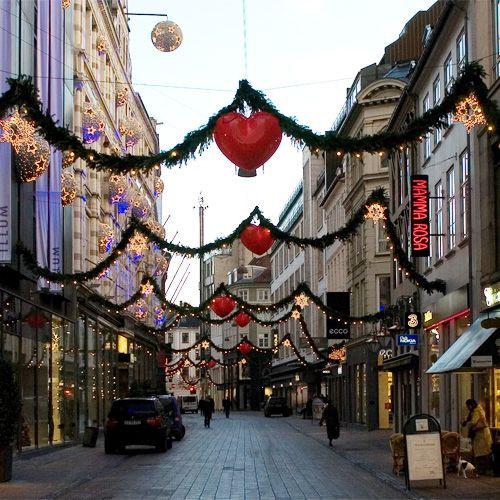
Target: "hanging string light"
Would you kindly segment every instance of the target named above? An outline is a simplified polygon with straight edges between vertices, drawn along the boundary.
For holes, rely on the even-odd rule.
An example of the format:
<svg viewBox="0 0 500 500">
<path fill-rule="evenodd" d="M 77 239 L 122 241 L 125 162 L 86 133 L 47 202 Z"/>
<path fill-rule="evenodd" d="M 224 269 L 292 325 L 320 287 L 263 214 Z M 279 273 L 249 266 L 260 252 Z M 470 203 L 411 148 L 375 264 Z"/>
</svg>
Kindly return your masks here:
<svg viewBox="0 0 500 500">
<path fill-rule="evenodd" d="M 74 163 L 76 159 L 76 154 L 72 151 L 66 151 L 63 153 L 62 164 L 63 168 L 66 168 L 70 166 Z"/>
<path fill-rule="evenodd" d="M 176 50 L 182 42 L 183 36 L 180 27 L 175 23 L 169 20 L 160 22 L 154 26 L 151 35 L 152 44 L 160 51 L 165 52 L 170 52 Z"/>
<path fill-rule="evenodd" d="M 104 115 L 101 110 L 92 108 L 92 106 L 88 105 L 84 107 L 82 114 L 82 136 L 84 144 L 91 144 L 99 140 L 103 133 L 105 128 L 105 124 Z"/>
<path fill-rule="evenodd" d="M 72 172 L 66 171 L 61 174 L 61 197 L 62 207 L 72 203 L 75 199 L 77 195 L 77 185 L 75 176 Z"/>
<path fill-rule="evenodd" d="M 157 177 L 154 182 L 154 196 L 157 197 L 161 195 L 163 193 L 164 189 L 164 184 L 163 180 L 159 177 Z"/>
<path fill-rule="evenodd" d="M 125 105 L 128 99 L 128 95 L 129 89 L 127 86 L 122 86 L 117 90 L 116 95 L 116 104 L 119 108 L 120 107 Z"/>
<path fill-rule="evenodd" d="M 126 176 L 116 174 L 112 174 L 109 179 L 109 185 L 110 199 L 111 203 L 116 204 L 120 202 L 124 197 L 127 191 L 128 183 Z"/>
<path fill-rule="evenodd" d="M 378 203 L 373 203 L 373 204 L 365 206 L 366 210 L 364 217 L 366 219 L 372 219 L 375 225 L 379 220 L 385 220 L 385 207 Z"/>
<path fill-rule="evenodd" d="M 481 106 L 474 93 L 472 93 L 463 100 L 457 103 L 453 118 L 455 122 L 462 122 L 466 127 L 468 133 L 470 133 L 471 129 L 476 125 L 486 124 L 487 122 Z"/>
<path fill-rule="evenodd" d="M 109 252 L 113 243 L 114 239 L 114 234 L 112 228 L 108 224 L 100 222 L 99 226 L 98 239 L 98 247 L 100 253 L 105 253 Z"/>
</svg>

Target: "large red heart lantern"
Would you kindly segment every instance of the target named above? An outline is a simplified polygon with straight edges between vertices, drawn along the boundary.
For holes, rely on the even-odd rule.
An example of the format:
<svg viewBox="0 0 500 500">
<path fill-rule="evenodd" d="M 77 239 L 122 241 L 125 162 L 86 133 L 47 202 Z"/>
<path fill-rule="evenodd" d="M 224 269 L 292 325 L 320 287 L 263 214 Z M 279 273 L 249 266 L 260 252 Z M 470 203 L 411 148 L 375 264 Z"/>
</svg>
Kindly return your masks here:
<svg viewBox="0 0 500 500">
<path fill-rule="evenodd" d="M 245 170 L 252 171 L 261 166 L 273 155 L 280 145 L 282 134 L 278 119 L 272 114 L 265 112 L 255 112 L 248 118 L 236 112 L 230 112 L 219 117 L 214 128 L 214 139 L 220 150 L 232 163 Z"/>
<path fill-rule="evenodd" d="M 211 359 L 212 360 L 208 361 L 207 366 L 208 368 L 212 368 L 216 366 L 217 362 L 215 360 Z"/>
<path fill-rule="evenodd" d="M 250 224 L 241 232 L 240 239 L 244 246 L 255 254 L 260 255 L 265 254 L 270 249 L 274 242 L 274 240 L 271 236 L 270 230 L 261 226 Z"/>
<path fill-rule="evenodd" d="M 210 306 L 214 313 L 220 317 L 224 317 L 228 315 L 234 308 L 236 304 L 234 300 L 230 297 L 226 296 L 219 296 L 213 298 L 211 302 Z"/>
<path fill-rule="evenodd" d="M 251 319 L 249 315 L 243 312 L 240 312 L 239 314 L 234 317 L 234 320 L 237 325 L 242 328 L 248 325 Z"/>
<path fill-rule="evenodd" d="M 248 355 L 252 349 L 253 348 L 252 345 L 246 342 L 242 342 L 238 347 L 239 351 L 244 355 Z"/>
</svg>

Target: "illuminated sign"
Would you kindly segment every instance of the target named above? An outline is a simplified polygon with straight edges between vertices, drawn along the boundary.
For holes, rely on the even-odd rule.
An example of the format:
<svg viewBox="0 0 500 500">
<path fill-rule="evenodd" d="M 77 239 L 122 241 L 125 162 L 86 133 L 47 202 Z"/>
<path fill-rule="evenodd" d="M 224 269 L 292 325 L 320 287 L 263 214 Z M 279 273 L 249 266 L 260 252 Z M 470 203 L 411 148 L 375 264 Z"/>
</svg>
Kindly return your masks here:
<svg viewBox="0 0 500 500">
<path fill-rule="evenodd" d="M 422 327 L 421 326 L 421 315 L 418 311 L 414 313 L 407 313 L 406 316 L 406 325 L 407 327 L 413 329 Z"/>
<path fill-rule="evenodd" d="M 427 323 L 432 320 L 433 316 L 433 315 L 432 311 L 429 310 L 424 312 L 424 322 Z"/>
<path fill-rule="evenodd" d="M 346 357 L 346 349 L 347 348 L 344 347 L 340 348 L 332 348 L 328 356 L 330 360 L 339 361 L 345 361 Z"/>
<path fill-rule="evenodd" d="M 427 175 L 415 175 L 411 177 L 410 195 L 411 215 L 411 251 L 413 257 L 426 257 L 430 256 L 430 232 L 429 209 L 429 183 Z"/>
<path fill-rule="evenodd" d="M 489 307 L 497 304 L 500 303 L 500 291 L 495 288 L 491 286 L 489 287 L 484 288 L 483 292 L 485 297 L 486 305 Z"/>
<path fill-rule="evenodd" d="M 397 344 L 400 346 L 417 346 L 418 344 L 418 335 L 407 334 L 397 335 Z"/>
</svg>

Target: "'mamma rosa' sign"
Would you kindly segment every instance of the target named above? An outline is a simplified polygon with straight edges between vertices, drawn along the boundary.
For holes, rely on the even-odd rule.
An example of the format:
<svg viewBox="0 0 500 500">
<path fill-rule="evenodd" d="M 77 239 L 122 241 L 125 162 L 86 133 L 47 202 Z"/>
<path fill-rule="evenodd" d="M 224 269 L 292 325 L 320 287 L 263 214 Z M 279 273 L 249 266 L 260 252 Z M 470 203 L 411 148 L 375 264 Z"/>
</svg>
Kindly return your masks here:
<svg viewBox="0 0 500 500">
<path fill-rule="evenodd" d="M 413 257 L 428 257 L 430 254 L 430 231 L 429 208 L 429 181 L 427 175 L 412 175 L 410 182 L 410 197 L 411 237 L 411 251 Z"/>
</svg>

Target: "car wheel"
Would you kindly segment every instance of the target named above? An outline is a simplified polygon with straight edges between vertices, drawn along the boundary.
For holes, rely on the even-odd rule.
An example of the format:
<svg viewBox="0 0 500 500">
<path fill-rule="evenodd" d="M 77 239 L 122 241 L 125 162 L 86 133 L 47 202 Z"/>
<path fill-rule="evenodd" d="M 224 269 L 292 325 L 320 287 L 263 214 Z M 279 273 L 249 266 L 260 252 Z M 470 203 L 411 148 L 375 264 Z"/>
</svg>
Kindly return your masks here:
<svg viewBox="0 0 500 500">
<path fill-rule="evenodd" d="M 172 448 L 172 444 L 173 442 L 171 438 L 168 438 L 166 443 L 166 447 L 167 449 L 171 449 Z"/>
<path fill-rule="evenodd" d="M 112 454 L 116 453 L 116 448 L 109 440 L 105 440 L 104 448 L 105 452 L 105 454 Z"/>
<path fill-rule="evenodd" d="M 167 441 L 166 439 L 162 439 L 157 443 L 155 447 L 157 452 L 166 452 L 167 448 Z"/>
<path fill-rule="evenodd" d="M 181 440 L 185 435 L 185 431 L 186 432 L 185 426 L 182 425 L 180 437 Z"/>
</svg>

